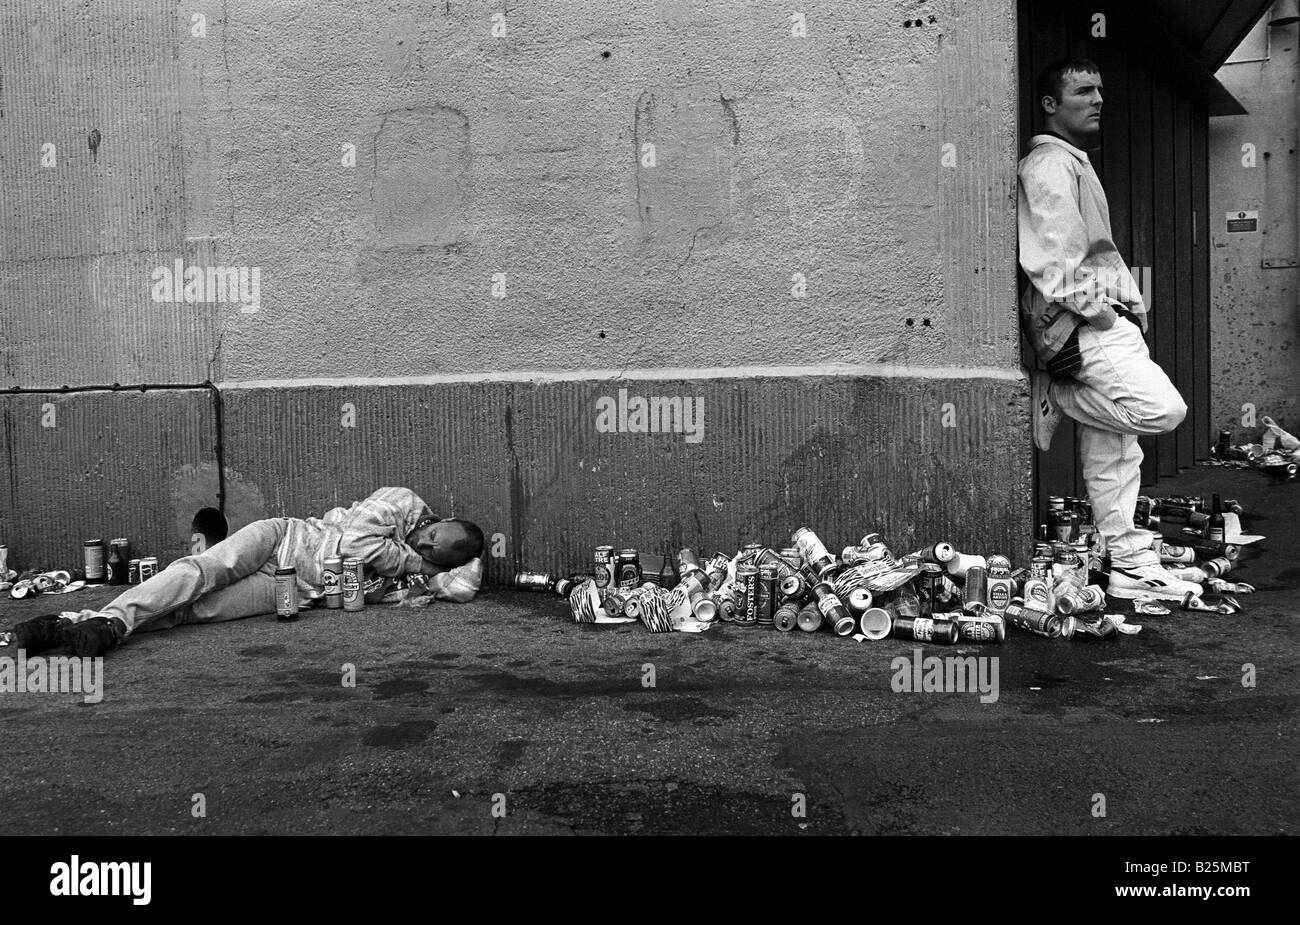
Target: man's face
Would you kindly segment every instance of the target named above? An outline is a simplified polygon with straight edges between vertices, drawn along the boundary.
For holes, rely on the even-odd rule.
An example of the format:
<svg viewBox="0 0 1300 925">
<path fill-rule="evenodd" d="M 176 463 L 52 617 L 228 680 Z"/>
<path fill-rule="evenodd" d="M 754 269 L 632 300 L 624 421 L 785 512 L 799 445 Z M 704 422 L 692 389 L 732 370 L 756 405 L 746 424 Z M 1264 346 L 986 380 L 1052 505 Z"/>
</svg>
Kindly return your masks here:
<svg viewBox="0 0 1300 925">
<path fill-rule="evenodd" d="M 424 559 L 435 565 L 451 568 L 465 564 L 464 556 L 454 550 L 453 544 L 463 536 L 463 528 L 457 523 L 445 520 L 432 522 L 419 526 L 408 535 L 407 544 L 417 551 Z"/>
<path fill-rule="evenodd" d="M 1062 79 L 1059 99 L 1044 96 L 1043 105 L 1048 115 L 1046 121 L 1048 128 L 1075 142 L 1086 142 L 1094 140 L 1100 132 L 1100 122 L 1102 103 L 1102 79 L 1100 74 L 1070 71 Z"/>
</svg>

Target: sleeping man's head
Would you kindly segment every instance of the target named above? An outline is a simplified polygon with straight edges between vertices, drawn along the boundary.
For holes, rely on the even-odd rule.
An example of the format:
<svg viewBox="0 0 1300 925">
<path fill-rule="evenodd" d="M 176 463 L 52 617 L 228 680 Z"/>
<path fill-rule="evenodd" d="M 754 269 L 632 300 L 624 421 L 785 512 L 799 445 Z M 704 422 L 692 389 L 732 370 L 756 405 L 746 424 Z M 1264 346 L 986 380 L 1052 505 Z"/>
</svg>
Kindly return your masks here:
<svg viewBox="0 0 1300 925">
<path fill-rule="evenodd" d="M 438 520 L 430 517 L 419 522 L 406 538 L 406 542 L 431 564 L 448 569 L 463 565 L 482 554 L 484 539 L 481 529 L 472 522 L 454 518 Z"/>
</svg>

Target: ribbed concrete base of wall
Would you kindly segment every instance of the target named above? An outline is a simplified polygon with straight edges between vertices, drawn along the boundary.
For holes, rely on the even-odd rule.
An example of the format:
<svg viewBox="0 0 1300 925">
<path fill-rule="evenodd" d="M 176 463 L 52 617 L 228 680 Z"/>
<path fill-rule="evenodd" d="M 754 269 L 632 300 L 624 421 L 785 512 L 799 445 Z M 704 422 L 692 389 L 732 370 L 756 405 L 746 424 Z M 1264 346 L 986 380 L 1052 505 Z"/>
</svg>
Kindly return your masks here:
<svg viewBox="0 0 1300 925">
<path fill-rule="evenodd" d="M 1015 378 L 917 378 L 807 375 L 742 378 L 478 382 L 225 389 L 223 434 L 229 519 L 233 530 L 260 516 L 317 515 L 384 485 L 409 485 L 439 512 L 481 523 L 489 540 L 489 580 L 504 581 L 518 568 L 567 571 L 587 567 L 594 546 L 605 543 L 656 552 L 685 546 L 728 552 L 751 540 L 783 545 L 798 526 L 812 526 L 833 550 L 877 531 L 899 552 L 944 538 L 964 548 L 1026 556 L 1033 526 L 1027 387 Z M 189 519 L 199 507 L 216 501 L 215 428 L 211 396 L 202 391 L 4 397 L 6 486 L 1 537 L 20 564 L 77 565 L 84 537 L 126 535 L 168 560 L 188 551 Z M 43 430 L 38 410 L 45 401 L 55 405 L 59 425 Z"/>
</svg>

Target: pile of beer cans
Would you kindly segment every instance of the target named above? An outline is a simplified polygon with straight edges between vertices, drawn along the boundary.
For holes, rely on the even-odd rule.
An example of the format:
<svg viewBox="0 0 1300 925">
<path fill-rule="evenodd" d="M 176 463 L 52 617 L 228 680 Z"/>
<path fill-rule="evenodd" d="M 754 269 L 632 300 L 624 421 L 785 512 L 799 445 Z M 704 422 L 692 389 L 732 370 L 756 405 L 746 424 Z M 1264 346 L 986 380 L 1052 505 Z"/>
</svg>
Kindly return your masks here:
<svg viewBox="0 0 1300 925">
<path fill-rule="evenodd" d="M 946 541 L 897 557 L 877 533 L 868 534 L 858 543 L 833 555 L 812 529 L 802 526 L 783 549 L 753 543 L 732 554 L 720 552 L 702 562 L 692 548 L 676 553 L 676 584 L 669 590 L 663 575 L 643 572 L 637 549 L 602 546 L 595 550 L 592 572 L 564 577 L 527 572 L 516 575 L 516 588 L 550 592 L 569 600 L 573 618 L 579 622 L 625 622 L 637 618 L 653 632 L 691 630 L 716 623 L 786 632 L 825 632 L 842 637 L 877 640 L 892 636 L 937 643 L 1001 643 L 1009 625 L 1045 636 L 1062 636 L 1062 623 L 1053 613 L 1041 614 L 1022 595 L 1050 593 L 1046 577 L 1041 590 L 1013 572 L 1007 557 L 963 554 Z M 1066 557 L 1058 573 L 1081 570 L 1079 556 Z M 1076 600 L 1063 596 L 1064 606 L 1087 610 L 1087 595 Z"/>
</svg>

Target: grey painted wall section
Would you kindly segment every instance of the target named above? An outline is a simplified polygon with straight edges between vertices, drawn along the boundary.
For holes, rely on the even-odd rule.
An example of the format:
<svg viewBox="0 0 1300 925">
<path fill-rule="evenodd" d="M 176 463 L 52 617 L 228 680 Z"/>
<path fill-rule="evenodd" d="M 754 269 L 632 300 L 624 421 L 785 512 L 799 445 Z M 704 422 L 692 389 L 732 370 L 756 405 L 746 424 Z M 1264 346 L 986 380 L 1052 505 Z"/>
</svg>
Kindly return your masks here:
<svg viewBox="0 0 1300 925">
<path fill-rule="evenodd" d="M 1015 309 L 1015 24 L 1013 2 L 828 2 L 807 10 L 807 37 L 792 36 L 791 10 L 752 0 L 700 5 L 681 0 L 599 7 L 570 0 L 511 4 L 500 36 L 482 4 L 401 2 L 366 11 L 339 0 L 202 0 L 148 12 L 128 2 L 38 4 L 28 0 L 0 14 L 0 179 L 6 192 L 0 244 L 0 388 L 215 381 L 224 385 L 228 511 L 235 527 L 261 515 L 318 513 L 388 482 L 409 483 L 442 509 L 474 516 L 509 539 L 509 556 L 492 564 L 497 579 L 515 564 L 570 567 L 596 538 L 723 544 L 815 519 L 846 543 L 866 519 L 904 545 L 937 535 L 1009 549 L 1029 533 L 1029 443 Z M 42 471 L 56 490 L 12 491 L 0 538 L 18 533 L 34 554 L 65 547 L 84 532 L 78 499 L 50 525 L 59 498 L 113 497 L 91 435 L 58 450 L 8 442 L 4 453 L 31 453 L 25 477 Z M 160 523 L 129 528 L 183 553 L 173 527 L 216 493 L 215 423 L 208 422 L 183 452 L 157 455 L 147 440 L 121 442 L 122 463 L 176 483 L 145 509 Z M 710 403 L 705 442 L 595 434 L 590 402 L 621 387 L 687 390 Z M 158 300 L 154 272 L 182 267 L 242 267 L 258 274 L 260 303 Z M 248 381 L 436 375 L 479 378 L 462 384 L 240 389 Z M 149 402 L 105 393 L 123 435 L 150 435 L 160 419 Z M 673 381 L 624 383 L 615 372 L 540 384 L 529 373 L 648 369 L 684 370 Z M 875 364 L 876 373 L 852 379 L 829 372 L 829 364 Z M 356 399 L 357 428 L 340 426 L 342 393 Z M 775 366 L 808 367 L 804 378 L 771 378 Z M 956 428 L 938 427 L 943 404 L 954 404 Z M 40 164 L 46 139 L 58 145 L 54 166 Z"/>
<path fill-rule="evenodd" d="M 1293 431 L 1300 426 L 1300 276 L 1295 264 L 1300 253 L 1297 237 L 1297 183 L 1300 178 L 1300 140 L 1297 136 L 1297 26 L 1271 28 L 1271 55 L 1267 61 L 1224 65 L 1216 75 L 1250 114 L 1210 119 L 1211 279 L 1212 340 L 1211 345 L 1212 426 L 1232 431 L 1238 439 L 1258 439 L 1261 426 L 1243 426 L 1243 404 L 1250 403 L 1257 407 L 1257 416 L 1270 415 Z M 1259 212 L 1258 233 L 1228 233 L 1225 229 L 1225 213 L 1245 210 Z M 1243 167 L 1243 144 L 1255 147 L 1255 167 Z"/>
</svg>

